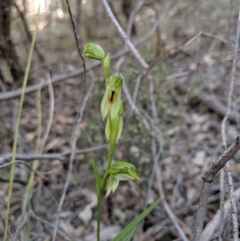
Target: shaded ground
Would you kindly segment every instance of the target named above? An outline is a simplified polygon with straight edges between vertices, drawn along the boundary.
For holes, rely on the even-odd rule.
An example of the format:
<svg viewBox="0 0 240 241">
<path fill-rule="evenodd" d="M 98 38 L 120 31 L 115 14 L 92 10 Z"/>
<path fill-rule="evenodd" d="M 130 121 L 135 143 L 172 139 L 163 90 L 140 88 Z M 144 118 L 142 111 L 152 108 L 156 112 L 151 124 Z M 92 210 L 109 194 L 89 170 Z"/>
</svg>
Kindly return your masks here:
<svg viewBox="0 0 240 241">
<path fill-rule="evenodd" d="M 138 47 L 141 54 L 151 67 L 154 88 L 151 92 L 149 81 L 136 60 L 128 53 L 119 70 L 132 97 L 143 115 L 138 115 L 132 110 L 124 92 L 123 97 L 125 106 L 123 135 L 115 153 L 115 160 L 128 160 L 138 167 L 140 181 L 122 183 L 116 193 L 103 201 L 102 232 L 113 236 L 147 206 L 159 197 L 157 183 L 153 170 L 152 137 L 161 134 L 162 153 L 159 162 L 162 168 L 162 177 L 164 190 L 167 200 L 177 217 L 184 232 L 190 239 L 202 183 L 201 176 L 212 162 L 216 160 L 222 152 L 221 131 L 221 122 L 226 110 L 232 64 L 232 47 L 220 40 L 225 40 L 234 47 L 237 23 L 238 0 L 230 3 L 226 1 L 179 1 L 172 5 L 162 23 L 148 39 Z M 94 231 L 96 227 L 96 190 L 90 161 L 94 158 L 102 171 L 106 162 L 107 152 L 105 144 L 104 127 L 101 117 L 100 104 L 104 91 L 103 71 L 99 68 L 88 71 L 85 86 L 85 92 L 94 80 L 94 86 L 86 106 L 83 120 L 80 125 L 77 146 L 78 151 L 95 146 L 99 150 L 76 154 L 71 181 L 60 217 L 60 230 L 67 236 L 77 240 L 95 240 Z M 40 26 L 37 39 L 37 45 L 45 60 L 42 64 L 35 54 L 29 86 L 48 79 L 48 66 L 53 77 L 62 75 L 82 67 L 77 51 L 67 13 L 61 18 L 55 14 L 63 8 L 57 3 L 52 3 L 52 12 L 49 5 L 47 11 L 41 15 Z M 50 240 L 53 228 L 47 221 L 53 224 L 56 216 L 56 212 L 68 169 L 69 154 L 62 158 L 48 159 L 40 161 L 31 202 L 31 240 Z M 54 86 L 54 116 L 50 132 L 43 153 L 61 153 L 71 150 L 70 142 L 83 88 L 83 79 L 80 75 L 73 78 L 67 78 Z M 123 43 L 101 4 L 97 8 L 93 1 L 83 1 L 79 31 L 82 45 L 90 41 L 98 43 L 112 56 L 124 47 Z M 160 205 L 138 228 L 133 240 L 176 240 L 179 235 L 163 209 Z M 26 96 L 21 123 L 18 153 L 29 155 L 35 153 L 37 121 L 36 100 L 36 91 Z M 21 203 L 30 171 L 28 166 L 17 162 L 10 220 L 10 233 L 16 234 L 26 215 L 21 212 Z M 18 99 L 1 101 L 0 118 L 0 129 L 1 141 L 0 152 L 2 156 L 11 151 L 18 104 Z M 144 36 L 159 16 L 164 13 L 164 3 L 152 1 L 141 9 L 135 18 L 137 35 L 132 37 L 133 42 Z M 22 62 L 25 65 L 29 48 L 18 14 L 14 12 L 12 27 L 13 40 Z M 233 114 L 228 129 L 228 145 L 234 141 L 239 132 L 239 72 L 237 72 L 233 98 Z M 0 168 L 1 183 L 0 202 L 1 211 L 0 235 L 3 234 L 9 175 L 9 167 Z M 212 185 L 205 225 L 212 220 L 219 208 L 219 182 L 217 178 Z M 43 132 L 46 127 L 49 114 L 49 94 L 46 87 L 41 94 Z M 239 188 L 240 155 L 238 153 L 230 163 L 236 189 Z M 20 88 L 21 84 L 13 81 L 7 70 L 7 66 L 1 63 L 7 80 L 3 85 L 6 91 Z M 126 20 L 120 10 L 120 2 L 112 2 L 121 24 L 126 28 Z M 225 227 L 224 240 L 231 240 L 231 221 L 228 215 Z M 153 119 L 151 100 L 152 95 L 155 100 L 158 118 Z M 145 125 L 144 118 L 158 126 L 159 133 Z M 25 16 L 32 27 L 32 13 L 30 9 Z M 119 63 L 116 57 L 112 62 L 113 71 Z M 208 240 L 217 240 L 217 226 L 216 231 Z M 60 235 L 58 240 L 68 240 Z M 200 31 L 204 33 L 193 39 Z M 92 61 L 86 60 L 89 67 Z M 2 87 L 0 95 L 5 91 Z M 221 108 L 215 107 L 221 104 Z"/>
</svg>

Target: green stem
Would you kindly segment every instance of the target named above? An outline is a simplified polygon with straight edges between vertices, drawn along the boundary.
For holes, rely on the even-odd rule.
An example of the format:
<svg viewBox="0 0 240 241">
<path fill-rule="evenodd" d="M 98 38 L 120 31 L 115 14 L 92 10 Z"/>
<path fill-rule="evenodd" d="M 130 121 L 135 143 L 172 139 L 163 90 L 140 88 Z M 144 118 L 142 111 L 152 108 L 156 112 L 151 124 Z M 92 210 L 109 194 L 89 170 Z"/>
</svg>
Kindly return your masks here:
<svg viewBox="0 0 240 241">
<path fill-rule="evenodd" d="M 102 194 L 100 190 L 98 192 L 97 210 L 97 241 L 100 241 L 100 229 L 101 213 L 101 208 L 102 198 Z"/>
<path fill-rule="evenodd" d="M 107 168 L 104 175 L 103 180 L 101 187 L 98 191 L 97 204 L 97 241 L 100 241 L 100 230 L 101 212 L 101 206 L 107 181 L 109 175 L 107 175 L 108 171 L 111 167 L 111 165 L 115 148 L 116 144 L 116 143 L 111 144 L 110 142 L 109 147 L 108 161 Z"/>
<path fill-rule="evenodd" d="M 112 161 L 115 148 L 116 144 L 116 143 L 111 144 L 110 142 L 109 147 L 108 161 L 107 168 L 104 175 L 103 180 L 101 191 L 101 194 L 104 195 L 104 191 L 106 186 L 107 180 L 109 175 L 105 175 L 109 172 L 108 171 L 111 167 L 111 165 Z"/>
<path fill-rule="evenodd" d="M 108 171 L 111 167 L 111 165 L 112 161 L 115 148 L 116 144 L 116 142 L 114 143 L 109 143 L 109 147 L 108 162 L 106 171 Z"/>
<path fill-rule="evenodd" d="M 28 80 L 28 75 L 29 77 L 31 63 L 33 54 L 36 37 L 38 20 L 39 15 L 40 11 L 40 7 L 36 16 L 36 23 L 35 21 L 36 26 L 35 30 L 33 34 L 32 40 L 29 53 L 28 58 L 27 64 L 24 76 L 21 95 L 20 100 L 18 114 L 15 128 L 14 139 L 13 143 L 11 164 L 10 177 L 8 193 L 8 198 L 6 214 L 5 222 L 4 233 L 3 241 L 7 241 L 8 234 L 8 230 L 10 215 L 11 199 L 12 201 L 13 185 L 14 178 L 16 159 L 16 155 L 18 143 L 18 139 L 20 126 L 20 122 L 23 106 L 25 96 L 25 92 Z"/>
</svg>

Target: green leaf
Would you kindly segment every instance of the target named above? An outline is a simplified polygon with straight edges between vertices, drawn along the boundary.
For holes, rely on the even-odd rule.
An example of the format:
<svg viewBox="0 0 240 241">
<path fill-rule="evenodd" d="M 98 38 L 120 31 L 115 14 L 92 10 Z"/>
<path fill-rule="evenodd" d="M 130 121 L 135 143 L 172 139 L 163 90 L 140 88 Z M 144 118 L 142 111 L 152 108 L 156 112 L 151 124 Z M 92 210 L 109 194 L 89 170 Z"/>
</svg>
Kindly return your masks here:
<svg viewBox="0 0 240 241">
<path fill-rule="evenodd" d="M 123 241 L 131 241 L 132 238 L 134 234 L 137 227 L 137 226 L 131 230 L 122 240 Z"/>
<path fill-rule="evenodd" d="M 102 183 L 99 173 L 97 166 L 94 160 L 92 160 L 92 164 L 95 176 L 96 181 L 96 185 L 99 192 L 100 191 L 102 187 L 101 188 L 102 184 Z"/>
<path fill-rule="evenodd" d="M 133 230 L 134 230 L 139 223 L 160 203 L 160 199 L 158 199 L 147 208 L 140 214 L 128 225 L 119 233 L 118 234 L 112 241 L 120 241 L 128 235 Z"/>
</svg>

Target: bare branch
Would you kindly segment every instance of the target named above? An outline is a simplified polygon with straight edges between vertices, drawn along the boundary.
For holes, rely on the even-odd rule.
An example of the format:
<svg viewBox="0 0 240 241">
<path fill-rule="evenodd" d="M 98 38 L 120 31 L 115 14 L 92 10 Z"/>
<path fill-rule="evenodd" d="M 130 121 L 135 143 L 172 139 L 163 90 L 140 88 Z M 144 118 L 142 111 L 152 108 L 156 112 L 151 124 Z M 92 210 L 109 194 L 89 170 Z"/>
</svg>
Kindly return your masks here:
<svg viewBox="0 0 240 241">
<path fill-rule="evenodd" d="M 32 161 L 37 159 L 40 160 L 53 160 L 55 159 L 62 160 L 67 156 L 71 154 L 71 151 L 67 151 L 62 153 L 44 154 L 16 154 L 16 158 L 17 160 Z M 79 154 L 91 152 L 99 150 L 108 147 L 108 144 L 103 144 L 105 145 L 101 145 L 75 151 L 75 154 Z M 2 164 L 6 161 L 10 161 L 12 156 L 12 153 L 8 153 L 0 157 L 0 164 Z"/>
<path fill-rule="evenodd" d="M 163 14 L 159 17 L 157 21 L 155 21 L 153 25 L 145 35 L 141 38 L 134 42 L 134 45 L 137 46 L 143 43 L 148 40 L 151 35 L 155 32 L 157 28 L 161 23 L 166 16 L 171 5 L 174 0 L 168 0 L 165 6 Z M 70 78 L 76 77 L 84 72 L 84 68 L 80 68 L 76 70 L 62 75 L 57 76 L 52 78 L 52 83 L 53 85 Z M 15 98 L 20 96 L 22 92 L 22 89 L 19 89 L 15 90 L 9 91 L 5 93 L 0 93 L 0 101 Z M 124 47 L 121 50 L 111 56 L 111 60 L 117 59 L 118 58 L 126 54 L 130 51 L 128 48 Z M 37 91 L 39 88 L 40 84 L 34 84 L 36 85 L 28 86 L 26 89 L 25 93 L 28 94 Z M 89 70 L 100 66 L 102 64 L 98 61 L 95 61 L 88 66 L 87 65 L 87 70 Z M 43 88 L 47 87 L 48 83 L 44 83 L 42 87 Z"/>
<path fill-rule="evenodd" d="M 167 214 L 177 230 L 179 235 L 183 241 L 188 241 L 188 240 L 182 229 L 179 224 L 176 217 L 169 206 L 166 200 L 163 188 L 162 179 L 162 169 L 160 164 L 159 166 L 159 159 L 162 153 L 162 148 L 163 144 L 162 135 L 160 128 L 156 128 L 158 129 L 156 140 L 157 138 L 159 146 L 158 154 L 156 151 L 156 141 L 154 136 L 152 139 L 152 151 L 154 163 L 154 167 L 156 179 L 157 179 L 158 191 L 165 210 Z M 150 92 L 151 106 L 154 125 L 156 125 L 156 123 L 157 119 L 158 119 L 156 106 L 154 98 L 154 92 L 153 94 L 154 87 L 152 78 L 149 75 L 150 79 Z"/>
<path fill-rule="evenodd" d="M 223 39 L 213 35 L 213 34 L 206 32 L 201 31 L 199 32 L 185 43 L 183 46 L 184 47 L 186 47 L 199 38 L 199 37 L 204 36 L 212 38 L 221 42 L 227 45 L 228 47 L 236 49 L 235 48 L 235 46 L 230 44 L 227 40 Z M 236 50 L 239 51 L 240 51 L 240 49 Z"/>
<path fill-rule="evenodd" d="M 221 169 L 220 176 L 220 208 L 221 212 L 220 219 L 219 236 L 219 241 L 221 241 L 223 237 L 224 219 L 225 214 L 224 216 L 225 210 L 224 210 L 225 188 L 225 169 L 223 169 L 225 168 Z"/>
<path fill-rule="evenodd" d="M 147 63 L 145 61 L 141 56 L 138 51 L 135 47 L 133 43 L 132 43 L 127 35 L 122 28 L 118 22 L 111 9 L 107 1 L 106 0 L 102 0 L 102 2 L 111 20 L 117 29 L 120 35 L 124 42 L 128 47 L 133 54 L 134 56 L 139 62 L 144 69 L 147 69 L 149 67 Z"/>
<path fill-rule="evenodd" d="M 42 223 L 47 227 L 49 227 L 53 229 L 54 228 L 54 224 L 53 224 L 50 222 L 40 217 L 36 214 L 35 214 L 33 210 L 30 210 L 30 213 L 31 217 Z M 66 240 L 70 240 L 69 236 L 68 238 L 67 236 L 63 231 L 59 230 L 58 231 L 57 230 L 58 234 Z"/>
<path fill-rule="evenodd" d="M 211 183 L 214 179 L 219 170 L 223 168 L 227 162 L 231 159 L 240 148 L 240 136 L 238 136 L 233 144 L 225 151 L 224 152 L 217 161 L 212 164 L 208 171 L 205 172 L 202 178 L 203 180 L 203 185 L 201 193 L 200 198 L 199 206 L 196 219 L 195 222 L 194 229 L 194 233 L 193 241 L 197 241 L 201 238 L 200 237 L 202 231 L 205 214 L 208 199 Z"/>
<path fill-rule="evenodd" d="M 139 0 L 139 1 L 136 7 L 131 11 L 127 27 L 127 32 L 126 30 L 127 36 L 130 36 L 132 31 L 134 19 L 136 14 L 139 12 L 145 2 L 144 0 Z"/>
<path fill-rule="evenodd" d="M 53 237 L 52 240 L 55 241 L 57 233 L 60 215 L 60 214 L 62 207 L 66 194 L 71 178 L 72 174 L 73 165 L 73 161 L 76 150 L 76 145 L 78 129 L 83 117 L 83 113 L 87 102 L 90 95 L 93 89 L 94 84 L 94 80 L 92 80 L 92 82 L 80 106 L 80 108 L 79 113 L 77 118 L 75 127 L 73 132 L 72 147 L 72 148 L 69 161 L 68 172 L 64 186 L 62 193 L 62 195 L 58 206 L 56 220 L 55 220 Z"/>
<path fill-rule="evenodd" d="M 83 99 L 86 77 L 86 67 L 84 59 L 82 54 L 80 48 L 77 35 L 75 26 L 72 14 L 68 0 L 66 0 L 67 6 L 68 6 L 68 10 L 70 17 L 74 34 L 75 39 L 78 52 L 83 64 L 83 87 L 82 96 L 79 105 L 79 110 L 76 118 L 76 122 L 72 138 L 72 143 L 71 154 L 69 160 L 68 172 L 66 180 L 64 186 L 59 204 L 57 210 L 57 214 L 54 226 L 54 230 L 53 234 L 52 241 L 55 241 L 57 234 L 58 227 L 59 223 L 59 218 L 62 207 L 71 178 L 73 166 L 73 162 L 76 149 L 76 145 L 78 133 L 79 124 L 81 123 L 83 117 L 83 113 L 88 99 L 93 88 L 94 84 L 94 80 L 92 80 L 92 82 L 88 91 L 85 97 Z"/>
<path fill-rule="evenodd" d="M 222 126 L 221 130 L 222 136 L 222 144 L 224 151 L 227 147 L 226 134 L 226 125 L 229 118 L 230 113 L 231 113 L 232 102 L 233 90 L 235 82 L 235 78 L 237 66 L 238 54 L 239 43 L 240 37 L 240 12 L 238 18 L 237 32 L 236 36 L 234 54 L 233 58 L 232 71 L 230 85 L 228 97 L 228 104 L 226 114 L 222 122 Z M 229 167 L 229 163 L 227 161 L 226 166 L 226 168 L 230 193 L 230 196 L 232 208 L 232 215 L 233 231 L 233 235 L 234 241 L 238 241 L 238 221 L 236 204 L 232 178 L 231 172 Z M 221 228 L 220 230 L 219 241 L 223 240 L 222 239 L 222 230 L 223 223 L 221 223 Z M 221 203 L 222 208 L 224 208 L 223 205 L 223 200 Z M 225 216 L 221 213 L 221 217 Z M 223 212 L 225 210 L 221 209 L 222 213 Z M 223 222 L 222 218 L 220 222 Z"/>
<path fill-rule="evenodd" d="M 200 240 L 201 241 L 208 241 L 212 240 L 212 237 L 218 228 L 219 227 L 220 219 L 220 213 L 221 211 L 220 208 L 211 220 L 206 226 L 204 230 L 201 235 Z M 229 215 L 231 211 L 231 204 L 230 199 L 226 201 L 224 205 L 225 212 L 225 216 Z M 236 199 L 239 200 L 240 198 L 240 188 L 239 188 L 235 191 Z"/>
</svg>

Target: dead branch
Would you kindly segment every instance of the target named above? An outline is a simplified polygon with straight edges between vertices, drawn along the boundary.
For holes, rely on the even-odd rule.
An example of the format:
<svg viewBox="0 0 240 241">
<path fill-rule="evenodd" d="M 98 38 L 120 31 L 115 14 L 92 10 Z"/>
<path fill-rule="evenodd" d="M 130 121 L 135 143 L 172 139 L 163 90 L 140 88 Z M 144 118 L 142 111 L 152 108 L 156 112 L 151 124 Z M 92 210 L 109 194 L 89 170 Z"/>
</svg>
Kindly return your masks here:
<svg viewBox="0 0 240 241">
<path fill-rule="evenodd" d="M 166 200 L 164 191 L 163 186 L 162 176 L 162 172 L 161 163 L 159 166 L 159 161 L 161 154 L 162 156 L 163 148 L 163 140 L 162 133 L 159 127 L 157 126 L 156 125 L 156 121 L 158 118 L 157 110 L 156 105 L 154 98 L 154 85 L 153 80 L 150 75 L 149 77 L 148 75 L 150 82 L 150 88 L 149 86 L 151 105 L 153 124 L 154 126 L 157 131 L 156 133 L 156 137 L 152 137 L 152 152 L 154 163 L 154 168 L 155 174 L 157 181 L 159 195 L 166 213 L 175 227 L 178 233 L 182 240 L 187 241 L 189 241 L 188 240 L 184 232 L 179 224 L 175 215 L 168 204 L 167 200 Z M 156 143 L 156 139 L 157 139 L 159 147 L 158 151 L 157 152 Z"/>
<path fill-rule="evenodd" d="M 69 156 L 71 153 L 71 151 L 67 151 L 67 152 L 60 153 L 46 154 L 21 154 L 17 153 L 16 155 L 16 159 L 19 160 L 29 161 L 38 160 L 62 160 L 66 157 L 64 156 Z M 108 147 L 108 144 L 103 144 L 105 145 L 101 145 L 84 149 L 75 151 L 75 154 L 79 154 L 91 152 L 99 150 Z M 0 157 L 0 165 L 7 161 L 10 161 L 12 157 L 12 153 L 6 153 Z"/>
<path fill-rule="evenodd" d="M 120 35 L 124 42 L 128 47 L 133 54 L 134 56 L 139 62 L 144 69 L 147 69 L 149 67 L 147 63 L 145 61 L 141 56 L 138 51 L 135 47 L 133 43 L 131 42 L 129 38 L 120 25 L 113 13 L 107 1 L 106 0 L 102 0 L 102 2 L 111 20 L 117 29 Z"/>
<path fill-rule="evenodd" d="M 233 144 L 225 151 L 224 152 L 217 161 L 212 164 L 208 171 L 205 172 L 202 178 L 203 180 L 203 184 L 201 193 L 200 198 L 199 206 L 195 222 L 193 234 L 194 235 L 193 240 L 194 241 L 199 241 L 203 226 L 203 225 L 205 214 L 211 183 L 214 179 L 219 170 L 223 168 L 228 161 L 233 157 L 240 148 L 240 136 L 238 136 Z"/>
<path fill-rule="evenodd" d="M 84 110 L 89 97 L 94 85 L 94 80 L 92 80 L 92 82 L 86 95 L 84 96 L 85 89 L 86 75 L 86 66 L 85 61 L 81 52 L 79 44 L 76 30 L 75 25 L 70 7 L 69 2 L 70 1 L 66 0 L 67 5 L 73 30 L 77 48 L 81 61 L 82 59 L 83 69 L 83 84 L 82 97 L 80 98 L 79 107 L 78 113 L 76 119 L 75 127 L 73 131 L 72 138 L 72 145 L 71 152 L 69 160 L 68 171 L 65 183 L 57 210 L 56 220 L 55 221 L 53 234 L 52 241 L 55 241 L 57 234 L 59 222 L 60 214 L 67 191 L 71 179 L 73 167 L 73 162 L 76 149 L 77 138 L 78 134 L 78 129 L 83 117 Z"/>
<path fill-rule="evenodd" d="M 219 209 L 213 218 L 206 226 L 201 235 L 200 240 L 201 241 L 208 241 L 212 240 L 212 237 L 215 232 L 218 228 L 220 223 L 220 209 Z M 229 215 L 231 211 L 231 204 L 230 199 L 226 201 L 224 205 L 225 212 L 225 216 Z M 236 199 L 239 200 L 240 198 L 240 188 L 239 188 L 235 191 Z"/>
<path fill-rule="evenodd" d="M 237 65 L 238 55 L 239 42 L 240 32 L 240 12 L 239 14 L 238 21 L 236 38 L 235 45 L 233 61 L 230 85 L 228 97 L 228 104 L 226 114 L 222 122 L 222 132 L 221 130 L 222 136 L 222 144 L 224 151 L 227 147 L 226 134 L 226 124 L 228 120 L 229 116 L 231 112 L 232 102 L 233 92 L 235 81 Z M 238 221 L 236 204 L 235 199 L 235 195 L 233 185 L 232 177 L 228 161 L 225 166 L 227 174 L 230 193 L 230 196 L 232 208 L 232 215 L 233 231 L 233 235 L 234 241 L 238 241 Z M 222 200 L 221 205 L 223 214 L 221 214 L 222 219 L 221 220 L 221 227 L 219 237 L 219 241 L 223 240 L 222 239 L 223 228 L 224 207 L 223 202 Z M 222 168 L 221 172 L 224 172 Z M 221 175 L 222 178 L 225 175 Z"/>
<path fill-rule="evenodd" d="M 157 19 L 149 30 L 145 35 L 140 38 L 135 42 L 134 41 L 134 46 L 136 47 L 141 44 L 148 40 L 149 38 L 156 30 L 166 16 L 168 12 L 173 1 L 173 0 L 169 1 L 167 1 L 166 5 L 165 5 L 163 14 Z M 52 83 L 53 85 L 65 80 L 69 78 L 72 78 L 82 74 L 84 70 L 84 68 L 80 68 L 76 70 L 62 75 L 57 76 L 52 78 Z M 0 94 L 0 101 L 7 100 L 19 97 L 22 93 L 22 89 L 16 89 L 18 90 L 14 90 L 3 93 Z M 130 52 L 129 48 L 123 47 L 121 50 L 116 53 L 111 55 L 111 60 L 113 60 L 118 58 Z M 29 94 L 38 90 L 40 86 L 40 84 L 36 84 L 27 87 L 25 93 Z M 100 66 L 102 64 L 98 61 L 95 61 L 88 66 L 86 66 L 86 70 L 89 71 L 87 70 L 93 69 Z M 41 88 L 46 88 L 48 85 L 45 81 Z"/>
</svg>

